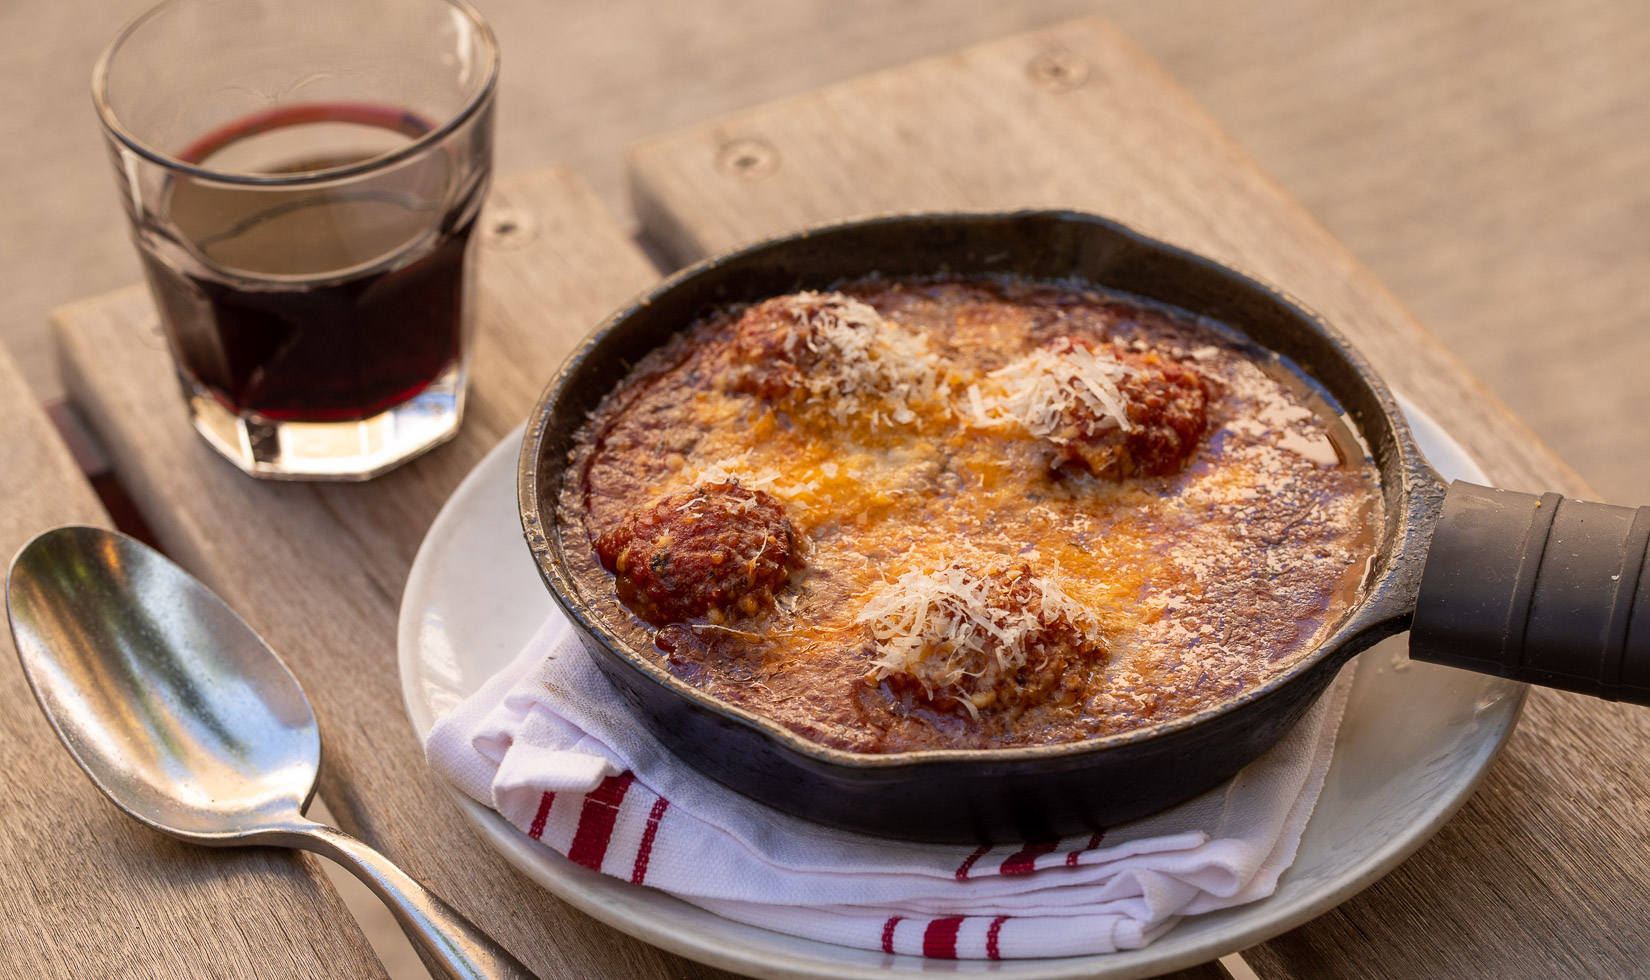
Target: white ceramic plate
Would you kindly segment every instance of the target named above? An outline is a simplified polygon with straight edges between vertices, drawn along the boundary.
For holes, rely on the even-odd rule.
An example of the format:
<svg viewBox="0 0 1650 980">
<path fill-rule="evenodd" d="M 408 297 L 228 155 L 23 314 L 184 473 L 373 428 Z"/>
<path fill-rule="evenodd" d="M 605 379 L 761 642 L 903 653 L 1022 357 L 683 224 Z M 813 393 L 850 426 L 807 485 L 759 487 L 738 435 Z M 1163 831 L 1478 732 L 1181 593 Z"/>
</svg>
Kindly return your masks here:
<svg viewBox="0 0 1650 980">
<path fill-rule="evenodd" d="M 869 977 L 921 973 L 987 973 L 1006 978 L 1127 978 L 1147 976 L 1208 961 L 1272 937 L 1323 913 L 1378 879 L 1420 846 L 1465 802 L 1515 724 L 1524 697 L 1521 684 L 1409 661 L 1402 635 L 1362 653 L 1326 785 L 1301 842 L 1297 858 L 1269 899 L 1186 920 L 1145 949 L 1099 956 L 1023 961 L 934 961 L 851 949 L 781 935 L 726 920 L 660 892 L 587 871 L 528 838 L 494 812 L 453 791 L 463 813 L 507 859 L 562 899 L 623 932 L 695 960 L 758 977 Z M 422 741 L 434 722 L 510 661 L 554 608 L 522 539 L 516 503 L 515 475 L 520 429 L 481 460 L 440 512 L 416 556 L 404 594 L 399 623 L 398 650 L 404 696 L 411 723 Z M 1406 403 L 1404 409 L 1423 451 L 1446 478 L 1486 482 L 1483 473 L 1433 421 Z"/>
</svg>

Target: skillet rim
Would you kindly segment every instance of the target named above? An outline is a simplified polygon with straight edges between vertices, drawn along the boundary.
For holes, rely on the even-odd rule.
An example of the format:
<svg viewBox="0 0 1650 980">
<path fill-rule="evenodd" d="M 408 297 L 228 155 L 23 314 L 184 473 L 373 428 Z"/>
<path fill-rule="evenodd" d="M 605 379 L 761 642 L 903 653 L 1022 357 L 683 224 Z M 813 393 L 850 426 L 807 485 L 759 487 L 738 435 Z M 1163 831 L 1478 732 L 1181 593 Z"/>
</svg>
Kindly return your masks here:
<svg viewBox="0 0 1650 980">
<path fill-rule="evenodd" d="M 1285 290 L 1237 268 L 1142 233 L 1113 219 L 1067 207 L 999 210 L 899 211 L 824 223 L 751 242 L 708 257 L 668 275 L 605 318 L 569 354 L 532 407 L 518 460 L 517 497 L 523 532 L 542 581 L 559 607 L 586 636 L 596 639 L 616 661 L 696 708 L 708 709 L 723 722 L 750 730 L 809 766 L 873 773 L 964 766 L 987 771 L 1079 767 L 1089 757 L 1192 732 L 1272 697 L 1328 665 L 1338 666 L 1367 646 L 1406 627 L 1414 591 L 1403 580 L 1418 577 L 1426 538 L 1417 528 L 1437 512 L 1428 485 L 1442 495 L 1443 484 L 1422 457 L 1392 392 L 1347 338 L 1324 318 Z M 1325 340 L 1380 406 L 1379 421 L 1393 441 L 1391 474 L 1383 467 L 1370 430 L 1349 415 L 1343 399 L 1311 369 L 1289 360 L 1235 324 L 1222 324 L 1310 380 L 1340 414 L 1373 457 L 1385 506 L 1385 527 L 1371 555 L 1361 597 L 1327 636 L 1283 671 L 1256 686 L 1187 715 L 1129 731 L 1072 742 L 985 749 L 930 749 L 892 753 L 866 753 L 834 748 L 799 735 L 747 709 L 724 702 L 681 681 L 618 636 L 579 594 L 576 581 L 563 562 L 555 502 L 566 463 L 542 461 L 544 441 L 559 396 L 618 328 L 672 292 L 731 264 L 833 234 L 905 224 L 1033 221 L 1038 219 L 1098 227 L 1152 253 L 1195 265 L 1281 307 Z M 549 495 L 540 492 L 539 474 L 555 471 Z M 1125 294 L 1132 291 L 1095 282 L 1096 286 Z M 1173 306 L 1173 301 L 1141 298 Z"/>
</svg>

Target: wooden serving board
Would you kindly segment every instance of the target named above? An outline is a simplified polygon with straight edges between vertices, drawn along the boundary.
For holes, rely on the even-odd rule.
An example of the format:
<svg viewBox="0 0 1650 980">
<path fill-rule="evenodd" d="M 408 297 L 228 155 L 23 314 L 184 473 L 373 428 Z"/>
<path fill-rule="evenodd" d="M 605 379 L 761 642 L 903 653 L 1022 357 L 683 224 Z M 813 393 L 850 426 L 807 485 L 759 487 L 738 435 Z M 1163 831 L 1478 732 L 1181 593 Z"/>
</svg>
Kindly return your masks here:
<svg viewBox="0 0 1650 980">
<path fill-rule="evenodd" d="M 315 859 L 265 848 L 212 850 L 175 841 L 138 824 L 102 797 L 62 746 L 32 696 L 7 631 L 0 631 L 0 824 L 5 843 L 0 866 L 0 974 L 19 977 L 311 978 L 321 976 L 381 977 L 383 973 L 349 914 L 321 874 Z M 50 527 L 71 522 L 108 526 L 109 518 L 9 357 L 0 351 L 0 561 L 8 561 L 31 537 Z"/>
<path fill-rule="evenodd" d="M 1305 211 L 1283 194 L 1189 96 L 1131 42 L 1103 21 L 1086 19 L 844 83 L 644 143 L 630 153 L 632 197 L 646 234 L 681 263 L 751 240 L 830 220 L 890 211 L 1072 207 L 1103 214 L 1276 283 L 1337 325 L 1391 383 L 1444 425 L 1502 487 L 1584 494 L 1587 489 Z M 1650 774 L 1640 760 L 1650 739 L 1650 712 L 1547 691 L 1532 692 L 1523 724 L 1477 796 L 1432 842 L 1390 876 L 1329 914 L 1244 954 L 1262 977 L 1641 976 L 1650 957 L 1650 936 L 1633 913 L 1650 893 Z"/>
</svg>

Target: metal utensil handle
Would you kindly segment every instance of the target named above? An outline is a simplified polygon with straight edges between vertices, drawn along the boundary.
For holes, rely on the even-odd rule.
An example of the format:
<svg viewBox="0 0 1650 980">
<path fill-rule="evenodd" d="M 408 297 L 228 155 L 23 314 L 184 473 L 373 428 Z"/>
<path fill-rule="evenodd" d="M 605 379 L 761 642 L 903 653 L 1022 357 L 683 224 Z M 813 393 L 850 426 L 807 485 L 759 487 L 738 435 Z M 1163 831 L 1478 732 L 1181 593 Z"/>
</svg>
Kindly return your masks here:
<svg viewBox="0 0 1650 980">
<path fill-rule="evenodd" d="M 511 954 L 451 906 L 417 882 L 379 852 L 348 835 L 329 826 L 307 821 L 289 830 L 286 843 L 328 857 L 347 868 L 388 904 L 429 970 L 437 980 L 536 980 L 533 974 Z"/>
<path fill-rule="evenodd" d="M 1632 508 L 1573 500 L 1551 493 L 1539 496 L 1456 482 L 1450 486 L 1430 547 L 1419 590 L 1410 639 L 1410 657 L 1614 700 L 1650 704 L 1650 507 Z"/>
</svg>

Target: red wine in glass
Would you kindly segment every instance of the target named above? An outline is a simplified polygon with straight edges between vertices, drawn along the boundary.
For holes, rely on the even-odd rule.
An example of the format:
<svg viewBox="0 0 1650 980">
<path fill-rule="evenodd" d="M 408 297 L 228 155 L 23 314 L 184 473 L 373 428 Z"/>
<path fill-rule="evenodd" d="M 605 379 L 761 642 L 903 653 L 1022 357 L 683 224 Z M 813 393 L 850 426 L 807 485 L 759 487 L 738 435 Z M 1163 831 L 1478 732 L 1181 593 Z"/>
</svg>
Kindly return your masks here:
<svg viewBox="0 0 1650 980">
<path fill-rule="evenodd" d="M 338 422 L 368 419 L 416 396 L 435 381 L 455 376 L 464 356 L 466 305 L 471 300 L 465 253 L 485 189 L 484 175 L 460 184 L 461 169 L 440 149 L 393 157 L 430 131 L 429 123 L 398 109 L 363 104 L 330 103 L 287 106 L 222 127 L 179 154 L 180 160 L 212 171 L 270 176 L 272 183 L 223 182 L 181 172 L 170 178 L 158 220 L 140 229 L 140 252 L 184 382 L 211 397 L 231 414 L 280 422 Z M 328 177 L 327 173 L 375 160 L 359 174 Z M 312 174 L 315 181 L 279 183 L 284 176 Z"/>
</svg>

